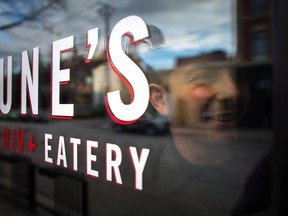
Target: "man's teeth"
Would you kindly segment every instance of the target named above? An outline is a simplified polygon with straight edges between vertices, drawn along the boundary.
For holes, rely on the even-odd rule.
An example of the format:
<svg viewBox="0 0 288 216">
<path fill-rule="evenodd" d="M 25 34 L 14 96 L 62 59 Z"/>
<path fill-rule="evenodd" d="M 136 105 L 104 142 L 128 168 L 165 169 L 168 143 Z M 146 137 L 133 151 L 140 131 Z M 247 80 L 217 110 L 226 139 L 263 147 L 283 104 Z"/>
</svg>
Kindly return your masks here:
<svg viewBox="0 0 288 216">
<path fill-rule="evenodd" d="M 203 117 L 207 119 L 211 119 L 216 121 L 227 122 L 235 121 L 235 115 L 231 113 L 227 113 L 216 115 L 214 115 L 208 112 L 204 112 L 203 115 Z"/>
<path fill-rule="evenodd" d="M 235 120 L 234 115 L 228 114 L 224 114 L 226 115 L 222 115 L 214 116 L 213 119 L 217 121 L 228 122 L 234 121 Z"/>
</svg>

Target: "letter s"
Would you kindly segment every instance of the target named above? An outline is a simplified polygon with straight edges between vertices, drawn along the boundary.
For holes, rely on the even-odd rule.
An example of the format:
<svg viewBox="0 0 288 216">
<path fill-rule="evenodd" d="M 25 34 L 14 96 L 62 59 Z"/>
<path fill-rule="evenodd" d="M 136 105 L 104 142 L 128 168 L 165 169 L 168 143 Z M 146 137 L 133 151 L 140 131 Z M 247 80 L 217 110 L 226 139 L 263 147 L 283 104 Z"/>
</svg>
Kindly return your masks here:
<svg viewBox="0 0 288 216">
<path fill-rule="evenodd" d="M 146 110 L 149 103 L 149 84 L 143 72 L 123 51 L 121 42 L 124 35 L 129 37 L 132 44 L 134 45 L 143 42 L 149 35 L 147 26 L 141 18 L 137 16 L 129 16 L 119 21 L 112 30 L 107 47 L 106 53 L 108 60 L 110 66 L 116 74 L 128 88 L 131 98 L 131 104 L 124 104 L 121 99 L 119 90 L 109 92 L 105 98 L 106 108 L 111 118 L 116 122 L 122 124 L 130 124 L 134 122 L 143 115 Z"/>
</svg>

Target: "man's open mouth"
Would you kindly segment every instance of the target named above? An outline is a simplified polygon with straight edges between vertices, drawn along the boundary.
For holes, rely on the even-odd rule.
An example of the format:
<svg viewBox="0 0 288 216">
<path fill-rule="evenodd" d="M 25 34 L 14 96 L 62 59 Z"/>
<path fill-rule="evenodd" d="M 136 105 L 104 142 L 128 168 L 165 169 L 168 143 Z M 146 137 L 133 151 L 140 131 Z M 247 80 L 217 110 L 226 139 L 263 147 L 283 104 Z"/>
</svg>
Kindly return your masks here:
<svg viewBox="0 0 288 216">
<path fill-rule="evenodd" d="M 214 112 L 205 111 L 207 112 L 203 112 L 202 117 L 203 119 L 208 120 L 214 120 L 214 121 L 226 123 L 235 122 L 237 118 L 236 119 L 236 115 L 235 112 L 230 111 L 228 112 L 217 113 L 217 114 Z"/>
</svg>

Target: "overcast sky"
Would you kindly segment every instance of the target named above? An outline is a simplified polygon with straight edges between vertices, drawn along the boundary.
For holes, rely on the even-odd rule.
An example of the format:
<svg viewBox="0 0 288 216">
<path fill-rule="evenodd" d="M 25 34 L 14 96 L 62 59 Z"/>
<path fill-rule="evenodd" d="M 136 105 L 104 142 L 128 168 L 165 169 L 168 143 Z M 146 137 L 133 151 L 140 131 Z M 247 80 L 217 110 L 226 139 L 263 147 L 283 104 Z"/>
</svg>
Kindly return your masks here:
<svg viewBox="0 0 288 216">
<path fill-rule="evenodd" d="M 140 52 L 146 62 L 156 68 L 171 68 L 178 57 L 195 55 L 204 52 L 221 49 L 231 53 L 235 52 L 235 25 L 233 19 L 234 14 L 233 11 L 232 0 L 136 0 L 114 0 L 104 1 L 114 7 L 114 12 L 110 18 L 110 30 L 121 19 L 130 15 L 137 15 L 143 18 L 147 24 L 151 24 L 157 26 L 162 32 L 165 38 L 165 43 L 162 48 L 152 52 Z M 10 55 L 19 56 L 22 50 L 32 50 L 33 47 L 40 46 L 41 50 L 50 49 L 52 42 L 67 36 L 74 35 L 76 39 L 76 43 L 83 43 L 88 30 L 97 27 L 101 29 L 103 37 L 104 32 L 103 17 L 99 15 L 98 10 L 101 6 L 100 2 L 89 0 L 67 0 L 67 9 L 49 13 L 42 24 L 28 23 L 6 31 L 0 31 L 0 58 Z"/>
</svg>

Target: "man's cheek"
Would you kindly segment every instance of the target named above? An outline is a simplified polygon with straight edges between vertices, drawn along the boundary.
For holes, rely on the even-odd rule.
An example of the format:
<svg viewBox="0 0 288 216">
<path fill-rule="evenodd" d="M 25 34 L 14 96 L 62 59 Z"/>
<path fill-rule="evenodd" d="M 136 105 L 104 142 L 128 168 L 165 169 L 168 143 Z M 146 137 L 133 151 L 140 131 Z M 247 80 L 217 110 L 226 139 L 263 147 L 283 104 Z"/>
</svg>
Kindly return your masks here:
<svg viewBox="0 0 288 216">
<path fill-rule="evenodd" d="M 188 92 L 188 94 L 190 97 L 190 98 L 200 102 L 200 101 L 209 99 L 210 98 L 216 93 L 214 91 L 210 86 L 202 85 L 201 86 L 193 87 L 190 88 Z"/>
</svg>

